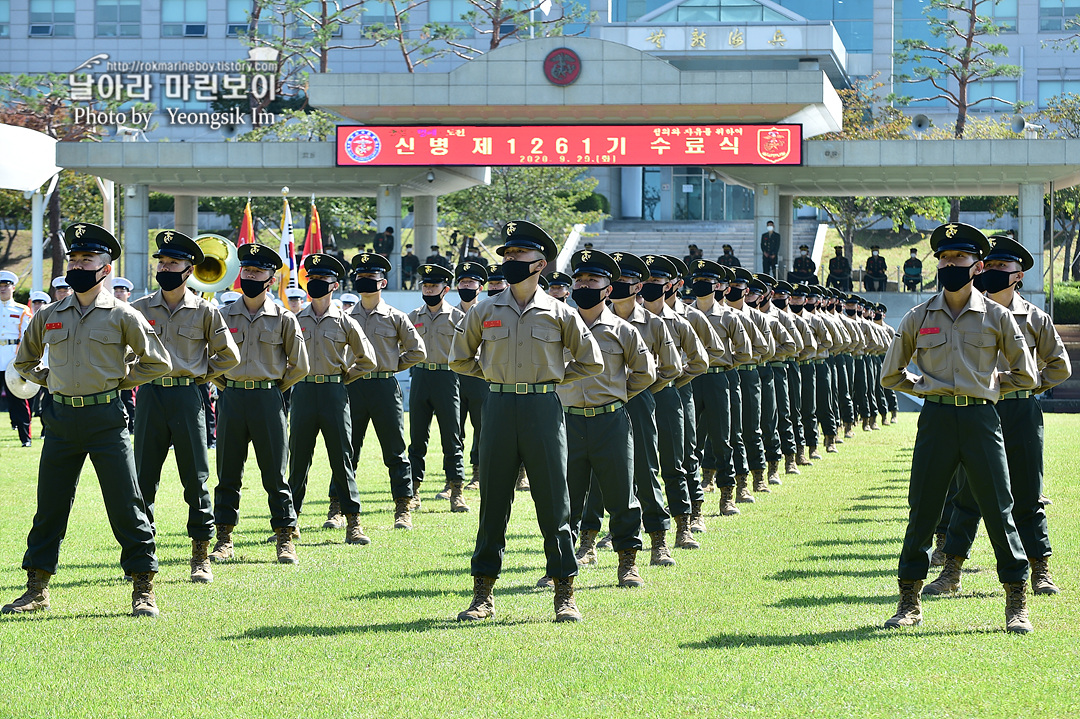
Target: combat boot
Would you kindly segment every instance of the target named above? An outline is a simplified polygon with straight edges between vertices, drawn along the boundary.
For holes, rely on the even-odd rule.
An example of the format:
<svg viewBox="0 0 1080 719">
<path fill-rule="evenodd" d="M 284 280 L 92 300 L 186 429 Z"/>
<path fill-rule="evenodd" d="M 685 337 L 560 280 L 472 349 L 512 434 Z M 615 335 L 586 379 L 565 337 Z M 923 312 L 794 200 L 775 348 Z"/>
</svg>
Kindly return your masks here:
<svg viewBox="0 0 1080 719">
<path fill-rule="evenodd" d="M 876 413 L 875 415 L 871 415 L 870 420 L 870 430 L 877 431 L 881 428 L 878 427 Z"/>
<path fill-rule="evenodd" d="M 726 486 L 721 488 L 720 514 L 724 516 L 731 516 L 741 514 L 740 510 L 735 506 L 734 495 L 735 488 L 732 486 Z"/>
<path fill-rule="evenodd" d="M 480 473 L 478 465 L 472 465 L 471 476 L 471 481 L 463 488 L 467 491 L 478 491 L 480 487 Z"/>
<path fill-rule="evenodd" d="M 931 557 L 930 566 L 944 566 L 945 558 L 944 548 L 947 534 L 943 533 L 935 533 L 935 547 Z"/>
<path fill-rule="evenodd" d="M 712 492 L 716 491 L 715 481 L 716 471 L 715 469 L 708 469 L 702 468 L 702 477 L 701 488 L 703 492 Z"/>
<path fill-rule="evenodd" d="M 881 415 L 881 424 L 882 426 L 886 426 L 890 423 L 887 421 L 887 416 L 884 412 Z"/>
<path fill-rule="evenodd" d="M 835 441 L 836 438 L 835 435 L 824 435 L 823 439 L 825 444 L 825 449 L 827 453 L 837 453 L 838 451 Z"/>
<path fill-rule="evenodd" d="M 446 480 L 444 487 L 444 489 L 435 495 L 435 499 L 442 500 L 446 500 L 450 499 L 451 493 L 451 484 L 450 480 Z"/>
<path fill-rule="evenodd" d="M 516 486 L 516 491 L 530 491 L 530 485 L 526 471 L 523 465 L 519 467 Z"/>
<path fill-rule="evenodd" d="M 132 573 L 133 581 L 132 604 L 131 616 L 138 617 L 159 617 L 159 611 L 156 605 L 156 598 L 153 591 L 153 579 L 156 572 L 146 572 L 142 573 Z"/>
<path fill-rule="evenodd" d="M 844 438 L 853 438 L 855 435 L 852 422 L 844 422 Z"/>
<path fill-rule="evenodd" d="M 474 579 L 474 593 L 472 602 L 468 608 L 457 615 L 458 621 L 475 621 L 493 617 L 495 613 L 493 595 L 493 587 L 497 578 L 477 575 Z"/>
<path fill-rule="evenodd" d="M 595 530 L 582 530 L 579 541 L 579 546 L 575 556 L 580 565 L 596 565 L 598 562 L 598 557 L 596 551 L 596 538 L 599 532 Z"/>
<path fill-rule="evenodd" d="M 675 565 L 675 561 L 672 557 L 666 543 L 666 531 L 661 530 L 649 533 L 651 541 L 651 551 L 650 564 L 654 566 L 671 566 Z"/>
<path fill-rule="evenodd" d="M 617 572 L 618 582 L 618 586 L 626 588 L 635 587 L 643 587 L 644 583 L 636 567 L 636 558 L 638 550 L 634 549 L 626 549 L 618 551 L 619 563 Z"/>
<path fill-rule="evenodd" d="M 327 514 L 327 518 L 323 525 L 323 528 L 339 529 L 345 526 L 345 519 L 341 509 L 338 497 L 331 497 L 329 501 L 329 506 Z"/>
<path fill-rule="evenodd" d="M 0 613 L 7 614 L 29 613 L 50 608 L 50 601 L 48 587 L 52 574 L 41 570 L 27 569 L 27 591 L 10 603 L 3 606 Z"/>
<path fill-rule="evenodd" d="M 700 545 L 694 538 L 689 526 L 690 522 L 690 514 L 683 514 L 674 516 L 676 523 L 676 534 L 675 547 L 681 549 L 699 549 Z"/>
<path fill-rule="evenodd" d="M 691 501 L 692 506 L 690 515 L 689 526 L 692 533 L 703 533 L 708 530 L 704 522 L 702 510 L 704 504 L 703 500 Z"/>
<path fill-rule="evenodd" d="M 359 521 L 360 515 L 351 513 L 346 516 L 346 531 L 345 540 L 346 544 L 355 545 L 366 545 L 370 544 L 370 539 L 363 531 Z"/>
<path fill-rule="evenodd" d="M 781 485 L 782 483 L 779 477 L 779 461 L 768 461 L 768 484 L 775 485 Z"/>
<path fill-rule="evenodd" d="M 210 583 L 214 580 L 208 556 L 209 544 L 209 540 L 198 540 L 192 540 L 192 555 L 190 561 L 190 581 L 194 583 Z"/>
<path fill-rule="evenodd" d="M 797 464 L 796 455 L 792 454 L 785 455 L 785 473 L 791 475 L 797 475 L 801 474 Z"/>
<path fill-rule="evenodd" d="M 755 499 L 748 489 L 748 478 L 746 474 L 741 474 L 736 476 L 736 497 L 735 501 L 738 503 L 754 503 Z"/>
<path fill-rule="evenodd" d="M 216 540 L 213 551 L 207 557 L 213 562 L 221 562 L 226 561 L 235 557 L 235 553 L 231 534 L 235 527 L 234 525 L 216 525 Z"/>
<path fill-rule="evenodd" d="M 822 459 L 822 455 L 818 451 L 818 449 L 816 445 L 808 447 L 809 457 L 812 460 L 818 460 Z"/>
<path fill-rule="evenodd" d="M 413 528 L 410 511 L 411 497 L 399 497 L 395 499 L 394 528 L 410 530 Z"/>
<path fill-rule="evenodd" d="M 922 590 L 922 594 L 929 595 L 938 595 L 955 593 L 961 590 L 962 577 L 960 571 L 966 558 L 954 555 L 946 554 L 942 570 L 937 578 L 925 586 Z"/>
<path fill-rule="evenodd" d="M 554 580 L 549 576 L 545 574 L 536 582 L 535 586 L 540 589 L 550 589 L 554 588 Z"/>
<path fill-rule="evenodd" d="M 890 423 L 892 424 L 896 424 L 898 419 L 898 411 L 894 410 L 890 412 Z"/>
<path fill-rule="evenodd" d="M 288 527 L 282 527 L 275 530 L 277 534 L 276 553 L 278 562 L 284 564 L 296 564 L 298 560 L 292 536 L 292 528 Z"/>
<path fill-rule="evenodd" d="M 870 431 L 869 417 L 861 417 L 861 426 L 863 431 L 866 432 Z"/>
<path fill-rule="evenodd" d="M 609 550 L 613 548 L 613 543 L 610 531 L 596 543 L 596 550 Z"/>
<path fill-rule="evenodd" d="M 768 493 L 772 493 L 768 486 L 765 476 L 765 471 L 762 469 L 752 469 L 753 481 L 753 489 L 755 492 Z"/>
<path fill-rule="evenodd" d="M 797 448 L 797 452 L 795 456 L 796 466 L 813 466 L 813 462 L 808 459 L 806 455 L 806 449 L 800 445 Z"/>
<path fill-rule="evenodd" d="M 455 513 L 460 513 L 469 512 L 470 508 L 466 503 L 463 496 L 462 482 L 459 480 L 451 483 L 450 503 L 451 511 Z"/>
<path fill-rule="evenodd" d="M 292 538 L 294 542 L 299 542 L 300 538 L 300 534 L 299 530 L 298 525 L 292 528 Z M 266 538 L 265 543 L 270 544 L 276 544 L 277 540 L 277 535 L 276 530 Z"/>
<path fill-rule="evenodd" d="M 897 613 L 885 622 L 884 627 L 889 628 L 920 625 L 922 617 L 920 592 L 923 584 L 922 580 L 912 581 L 898 580 L 900 596 Z"/>
<path fill-rule="evenodd" d="M 1006 596 L 1006 628 L 1007 632 L 1024 634 L 1032 632 L 1033 628 L 1029 618 L 1026 601 L 1027 582 L 1023 581 L 1003 584 Z"/>
<path fill-rule="evenodd" d="M 412 480 L 412 497 L 410 498 L 409 509 L 411 511 L 419 511 L 421 508 L 421 504 L 420 489 L 422 482 L 417 480 Z"/>
<path fill-rule="evenodd" d="M 1059 593 L 1060 589 L 1056 586 L 1051 577 L 1048 565 L 1049 557 L 1041 558 L 1029 558 L 1029 562 L 1031 566 L 1031 583 L 1034 594 L 1050 595 Z"/>
<path fill-rule="evenodd" d="M 554 601 L 555 617 L 555 622 L 577 622 L 583 619 L 574 601 L 573 585 L 574 577 L 554 579 L 555 591 Z"/>
</svg>

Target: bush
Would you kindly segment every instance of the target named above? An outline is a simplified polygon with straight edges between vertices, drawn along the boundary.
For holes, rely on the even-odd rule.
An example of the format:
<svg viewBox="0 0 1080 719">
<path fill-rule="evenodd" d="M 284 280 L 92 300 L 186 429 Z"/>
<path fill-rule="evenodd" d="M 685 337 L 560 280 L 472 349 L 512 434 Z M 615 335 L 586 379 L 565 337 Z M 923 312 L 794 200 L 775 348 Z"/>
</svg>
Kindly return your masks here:
<svg viewBox="0 0 1080 719">
<path fill-rule="evenodd" d="M 580 212 L 602 212 L 605 214 L 610 214 L 610 202 L 607 197 L 602 194 L 594 192 L 575 203 L 575 209 Z"/>
<path fill-rule="evenodd" d="M 1054 284 L 1054 310 L 1053 314 L 1055 324 L 1080 324 L 1080 283 L 1075 282 Z"/>
</svg>

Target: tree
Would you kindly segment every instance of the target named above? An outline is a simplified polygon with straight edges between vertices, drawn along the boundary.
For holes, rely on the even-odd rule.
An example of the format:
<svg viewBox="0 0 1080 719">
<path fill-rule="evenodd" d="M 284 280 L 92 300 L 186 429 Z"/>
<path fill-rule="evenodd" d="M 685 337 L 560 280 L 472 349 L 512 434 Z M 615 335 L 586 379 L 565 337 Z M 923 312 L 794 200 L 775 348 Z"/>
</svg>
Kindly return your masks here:
<svg viewBox="0 0 1080 719">
<path fill-rule="evenodd" d="M 22 192 L 15 190 L 0 190 L 0 230 L 4 239 L 3 252 L 0 256 L 0 266 L 6 266 L 10 264 L 12 247 L 20 229 L 31 226 L 30 202 L 25 199 Z"/>
<path fill-rule="evenodd" d="M 496 49 L 505 40 L 522 38 L 560 36 L 575 36 L 583 34 L 587 24 L 596 21 L 597 13 L 591 12 L 583 5 L 573 2 L 564 3 L 556 7 L 548 0 L 468 0 L 472 8 L 461 16 L 461 20 L 467 23 L 479 38 L 488 37 L 488 51 Z M 448 41 L 456 54 L 467 59 L 473 57 L 483 51 L 469 45 L 455 41 Z M 580 23 L 582 29 L 567 33 L 568 27 Z"/>
<path fill-rule="evenodd" d="M 321 141 L 329 140 L 334 136 L 337 124 L 341 120 L 338 116 L 319 110 L 312 109 L 308 111 L 294 110 L 284 110 L 279 118 L 274 124 L 258 126 L 234 139 L 239 142 L 254 142 L 271 141 L 276 142 Z"/>
<path fill-rule="evenodd" d="M 478 235 L 482 233 L 497 233 L 504 223 L 513 219 L 524 219 L 541 226 L 558 242 L 569 234 L 575 224 L 591 224 L 606 218 L 605 213 L 596 210 L 583 212 L 576 209 L 575 205 L 593 193 L 598 181 L 588 176 L 581 167 L 492 167 L 491 185 L 479 185 L 439 198 L 439 212 L 446 225 L 455 227 L 467 235 Z"/>
<path fill-rule="evenodd" d="M 376 0 L 378 4 L 383 6 L 384 21 L 374 22 L 365 29 L 365 37 L 381 47 L 393 43 L 399 50 L 407 72 L 414 73 L 417 67 L 427 63 L 452 51 L 448 43 L 456 43 L 463 35 L 461 30 L 446 23 L 429 21 L 421 26 L 415 26 L 410 21 L 410 16 L 415 9 L 429 4 L 427 0 Z"/>
<path fill-rule="evenodd" d="M 1054 194 L 1055 215 L 1052 219 L 1052 226 L 1060 226 L 1064 233 L 1064 256 L 1066 260 L 1061 281 L 1067 281 L 1071 278 L 1080 281 L 1080 243 L 1076 242 L 1078 229 L 1080 231 L 1080 187 L 1075 186 L 1061 190 L 1056 190 Z M 1050 136 L 1072 139 L 1080 139 L 1080 95 L 1068 93 L 1050 98 L 1047 108 L 1038 114 L 1039 121 L 1050 129 Z"/>
</svg>

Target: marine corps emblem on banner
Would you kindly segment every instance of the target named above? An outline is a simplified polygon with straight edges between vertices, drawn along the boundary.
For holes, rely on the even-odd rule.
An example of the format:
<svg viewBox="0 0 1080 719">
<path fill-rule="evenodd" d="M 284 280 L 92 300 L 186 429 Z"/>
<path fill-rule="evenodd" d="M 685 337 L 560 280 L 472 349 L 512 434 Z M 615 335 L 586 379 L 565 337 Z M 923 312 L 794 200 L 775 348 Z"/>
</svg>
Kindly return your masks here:
<svg viewBox="0 0 1080 719">
<path fill-rule="evenodd" d="M 778 163 L 788 158 L 791 152 L 791 132 L 789 128 L 771 127 L 757 130 L 758 153 L 761 158 L 771 163 Z"/>
</svg>

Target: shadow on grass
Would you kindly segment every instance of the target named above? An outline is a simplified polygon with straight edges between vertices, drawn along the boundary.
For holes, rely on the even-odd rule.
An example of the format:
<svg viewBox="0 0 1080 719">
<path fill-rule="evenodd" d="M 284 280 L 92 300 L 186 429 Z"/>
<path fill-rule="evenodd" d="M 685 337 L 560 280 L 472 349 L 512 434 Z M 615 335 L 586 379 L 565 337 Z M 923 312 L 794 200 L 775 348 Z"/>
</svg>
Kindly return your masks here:
<svg viewBox="0 0 1080 719">
<path fill-rule="evenodd" d="M 944 631 L 926 631 L 917 628 L 912 630 L 887 630 L 876 624 L 851 629 L 828 632 L 785 635 L 719 634 L 697 642 L 689 642 L 678 645 L 684 649 L 706 649 L 752 647 L 814 646 L 838 643 L 851 643 L 899 637 L 910 637 L 920 640 L 927 637 L 958 636 L 967 636 L 991 633 L 1001 633 L 996 629 L 971 629 Z"/>
<path fill-rule="evenodd" d="M 860 512 L 866 512 L 882 510 L 908 510 L 908 506 L 905 504 L 862 504 L 849 507 L 843 511 Z"/>
<path fill-rule="evenodd" d="M 899 545 L 903 542 L 903 537 L 888 538 L 890 537 L 874 537 L 876 538 L 856 539 L 846 539 L 840 538 L 811 540 L 803 543 L 803 546 L 814 547 L 825 547 L 859 545 Z"/>
<path fill-rule="evenodd" d="M 422 619 L 406 622 L 393 622 L 364 625 L 323 626 L 306 625 L 278 626 L 266 626 L 249 629 L 240 634 L 225 636 L 221 639 L 230 641 L 260 639 L 278 639 L 298 637 L 319 637 L 354 634 L 410 633 L 433 631 L 461 630 L 481 626 L 496 626 L 503 627 L 530 624 L 546 623 L 546 621 L 538 618 L 473 622 L 459 622 L 451 618 L 444 619 Z"/>
<path fill-rule="evenodd" d="M 867 604 L 887 606 L 895 606 L 897 602 L 897 596 L 867 595 L 859 595 L 846 594 L 842 595 L 789 597 L 766 605 L 770 607 L 785 609 L 800 608 L 823 607 L 835 605 L 848 605 Z"/>
<path fill-rule="evenodd" d="M 878 518 L 868 517 L 842 517 L 828 522 L 831 524 L 871 524 L 907 522 L 907 516 L 899 516 L 897 517 Z"/>
<path fill-rule="evenodd" d="M 886 569 L 853 570 L 834 569 L 814 570 L 790 569 L 782 570 L 766 576 L 766 579 L 777 581 L 788 581 L 800 579 L 815 579 L 825 577 L 888 577 L 895 576 L 896 572 L 895 568 Z"/>
<path fill-rule="evenodd" d="M 866 553 L 849 552 L 845 553 L 814 555 L 810 555 L 804 558 L 805 561 L 872 561 L 895 560 L 898 554 L 894 553 Z"/>
</svg>

